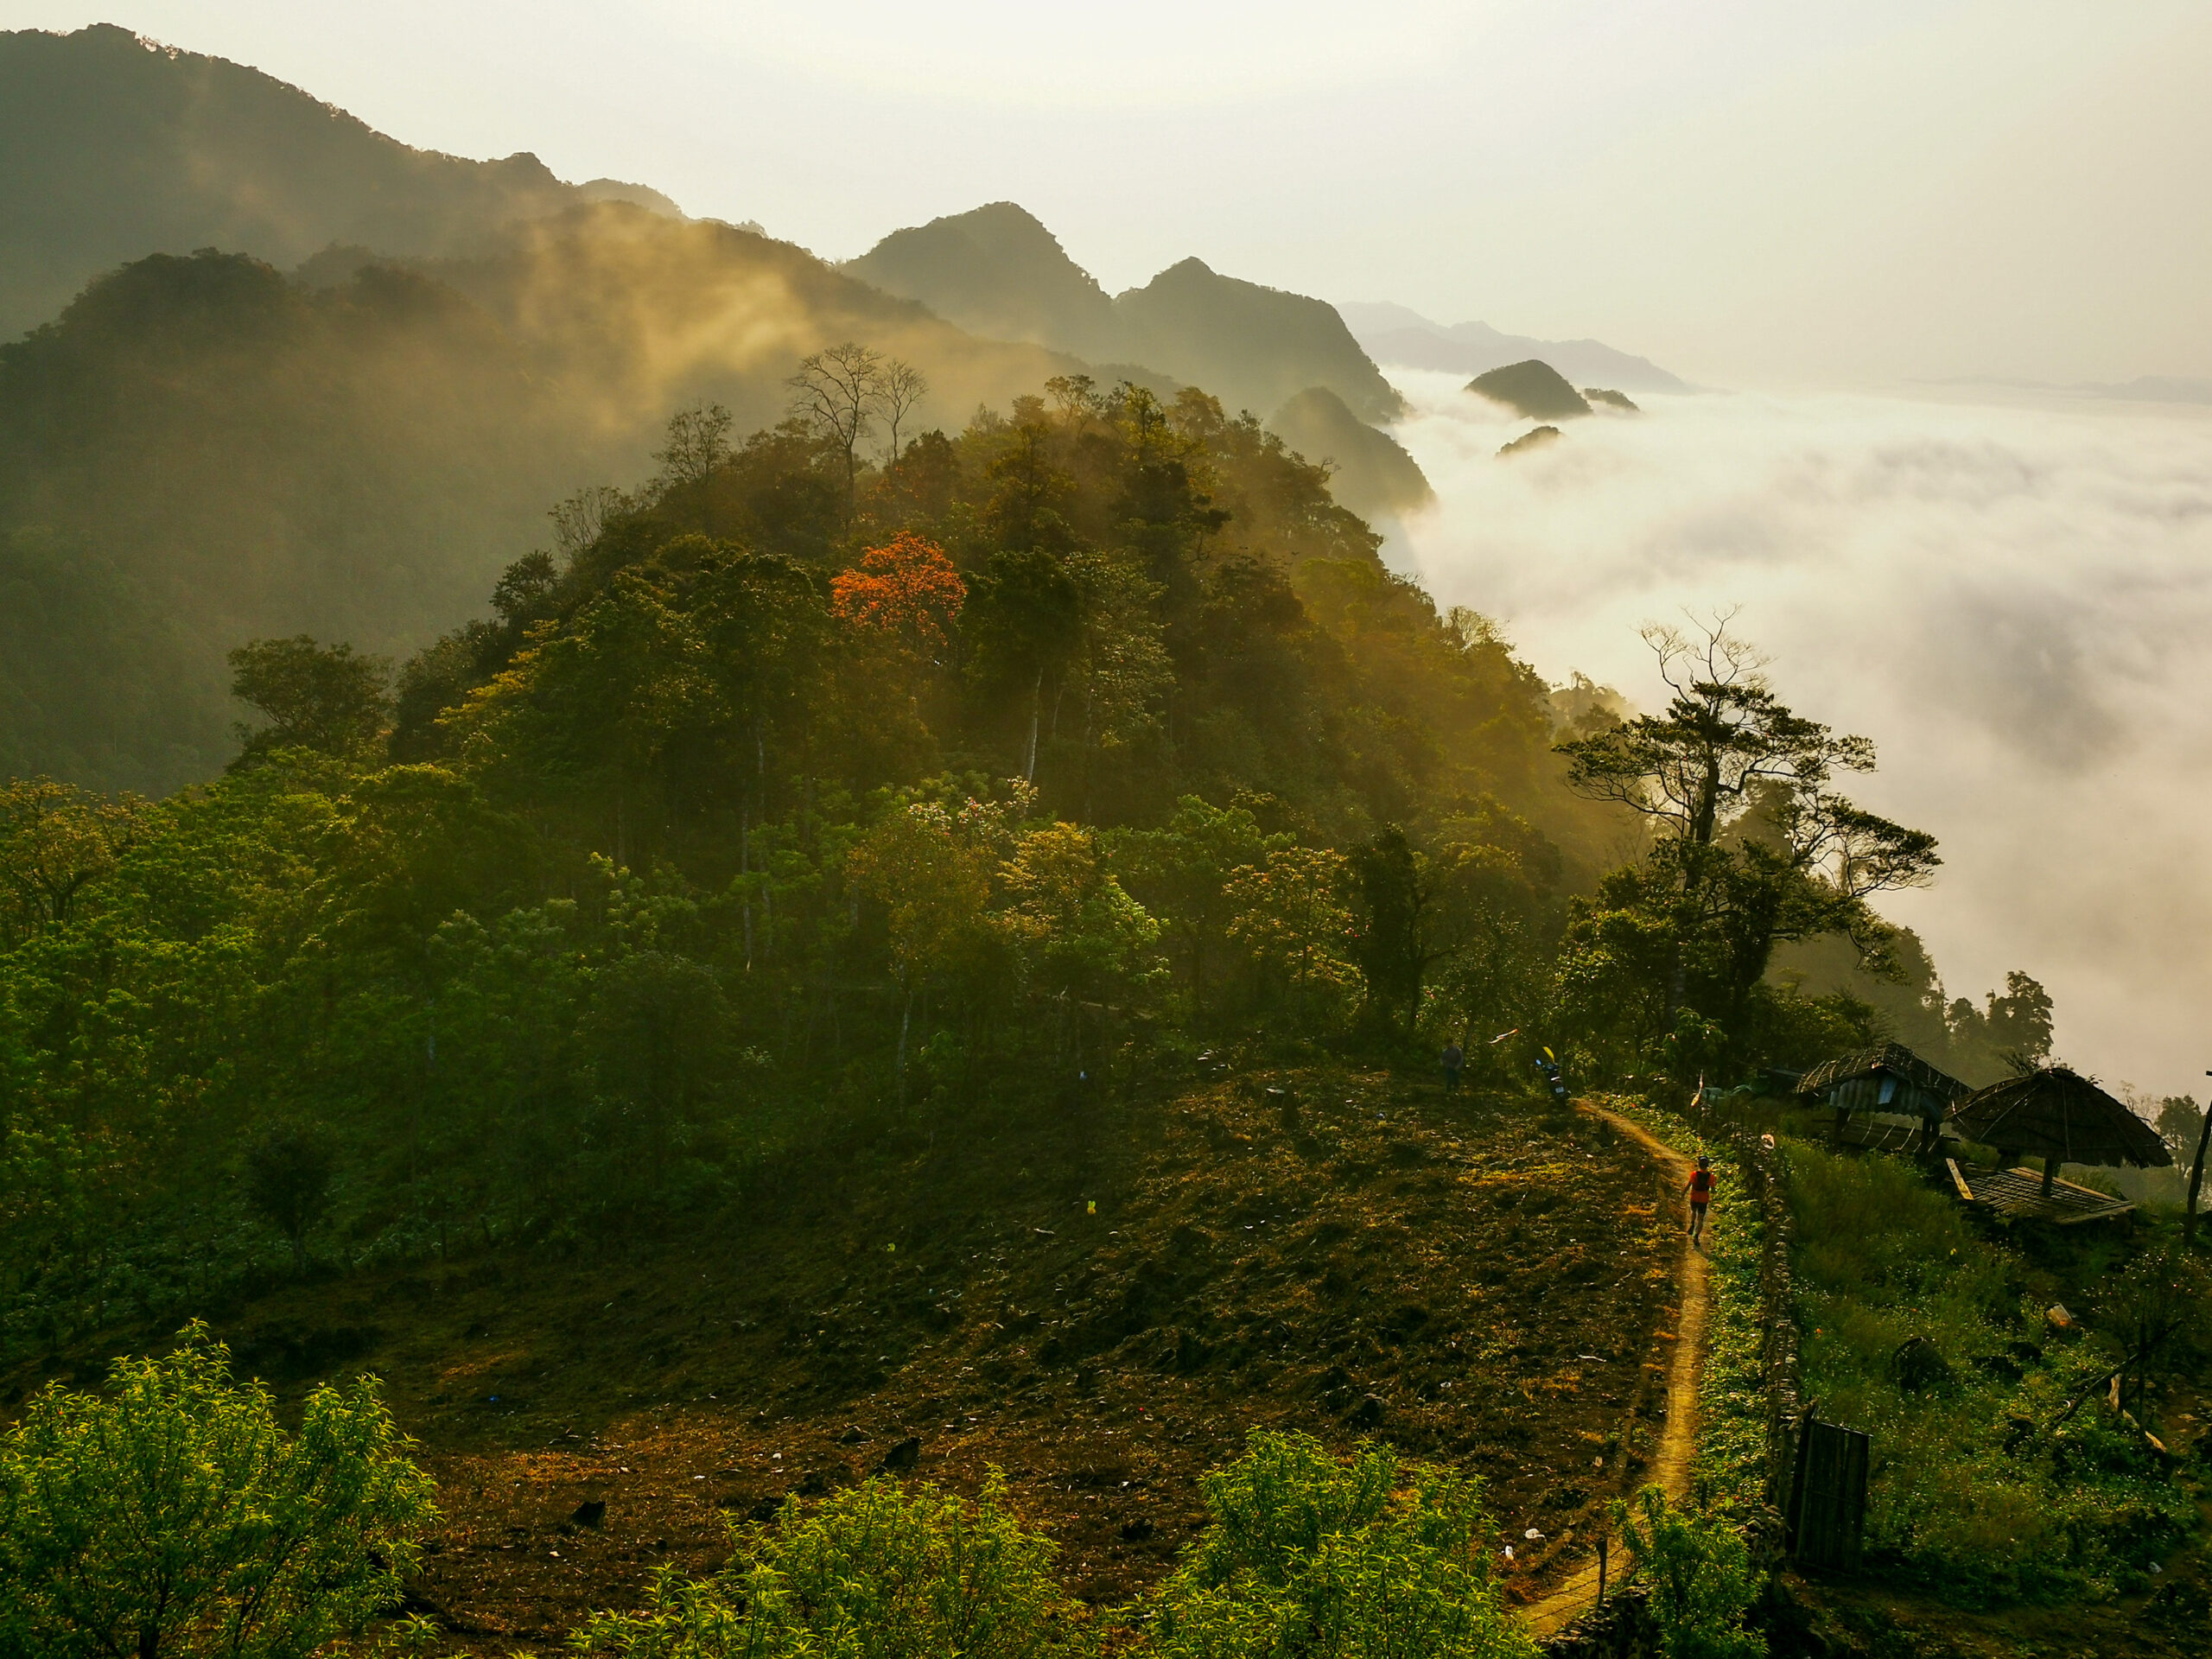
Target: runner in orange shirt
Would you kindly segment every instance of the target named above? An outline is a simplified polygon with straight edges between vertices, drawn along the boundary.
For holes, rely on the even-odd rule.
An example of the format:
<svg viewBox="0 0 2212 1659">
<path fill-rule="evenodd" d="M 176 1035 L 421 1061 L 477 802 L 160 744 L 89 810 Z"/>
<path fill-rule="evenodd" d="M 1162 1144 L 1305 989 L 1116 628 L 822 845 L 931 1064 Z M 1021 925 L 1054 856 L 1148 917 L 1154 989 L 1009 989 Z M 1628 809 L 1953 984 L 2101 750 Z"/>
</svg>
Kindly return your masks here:
<svg viewBox="0 0 2212 1659">
<path fill-rule="evenodd" d="M 1700 1155 L 1697 1161 L 1697 1167 L 1686 1184 L 1685 1191 L 1689 1194 L 1691 1220 L 1688 1230 L 1694 1243 L 1701 1243 L 1702 1230 L 1717 1179 L 1712 1171 L 1709 1156 Z"/>
</svg>

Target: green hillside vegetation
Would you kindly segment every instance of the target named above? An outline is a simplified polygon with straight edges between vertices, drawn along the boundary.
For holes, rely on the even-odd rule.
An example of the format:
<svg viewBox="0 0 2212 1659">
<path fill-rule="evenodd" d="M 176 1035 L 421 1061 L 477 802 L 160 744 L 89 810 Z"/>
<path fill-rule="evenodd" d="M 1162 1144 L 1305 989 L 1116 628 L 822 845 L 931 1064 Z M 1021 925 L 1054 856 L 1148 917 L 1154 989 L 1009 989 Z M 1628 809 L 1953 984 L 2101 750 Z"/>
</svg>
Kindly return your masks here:
<svg viewBox="0 0 2212 1659">
<path fill-rule="evenodd" d="M 1591 404 L 1555 369 L 1538 359 L 1529 359 L 1487 372 L 1471 381 L 1465 389 L 1510 409 L 1527 418 L 1548 422 L 1590 415 Z"/>
<path fill-rule="evenodd" d="M 1640 412 L 1637 406 L 1621 391 L 1602 388 L 1585 387 L 1582 394 L 1593 407 L 1601 407 L 1631 414 Z"/>
<path fill-rule="evenodd" d="M 937 1499 L 853 1480 L 915 1465 L 899 1424 L 1024 1399 L 1003 1427 L 1033 1499 L 1108 1478 L 1070 1460 L 1069 1413 L 1133 1438 L 1174 1409 L 1176 1491 L 1252 1390 L 1296 1379 L 1281 1414 L 1333 1435 L 1380 1427 L 1482 1467 L 1538 1532 L 1586 1529 L 1640 1466 L 1633 1445 L 1671 1231 L 1638 1150 L 1571 1112 L 1535 1123 L 1522 1091 L 1541 1046 L 1585 1082 L 1679 1100 L 1695 1079 L 1805 1065 L 1890 1029 L 1847 991 L 1806 995 L 1776 967 L 1783 948 L 1840 935 L 1876 960 L 1901 943 L 1871 906 L 1936 868 L 1931 839 L 1855 807 L 1838 791 L 1873 752 L 1792 711 L 1726 622 L 1652 635 L 1669 699 L 1656 715 L 1553 694 L 1479 615 L 1446 613 L 1377 562 L 1376 534 L 1330 496 L 1326 470 L 1211 398 L 1057 376 L 1001 413 L 867 453 L 853 436 L 899 365 L 857 346 L 823 353 L 823 402 L 746 437 L 711 404 L 669 423 L 647 480 L 571 494 L 555 512 L 563 551 L 519 556 L 492 584 L 491 609 L 402 665 L 302 636 L 255 639 L 230 653 L 232 690 L 259 715 L 226 771 L 156 804 L 20 778 L 0 791 L 0 1354 L 16 1373 L 206 1312 L 249 1317 L 259 1355 L 302 1377 L 377 1353 L 414 1421 L 438 1426 L 461 1540 L 530 1530 L 485 1471 L 546 1431 L 644 1435 L 623 1499 L 702 1540 L 719 1522 L 678 1470 L 708 1458 L 730 1506 L 821 1494 L 790 1526 Z M 1164 1583 L 1150 1637 L 1199 1649 L 1308 1616 L 1310 1582 L 1112 1554 L 1150 1522 L 1077 1500 L 1067 1535 L 1118 1592 Z M 1497 1537 L 1467 1492 L 1412 1477 L 1450 1511 L 1344 1538 L 1325 1571 L 1422 1592 L 1395 1606 L 1490 1651 L 1491 1592 L 1407 1554 L 1418 1536 Z M 593 1642 L 680 1636 L 731 1586 L 710 1579 L 585 1627 Z M 315 327 L 320 299 L 247 261 L 207 258 L 190 270 Z M 639 1427 L 640 1386 L 732 1397 L 715 1429 Z M 1480 1096 L 1463 1119 L 1413 1090 L 1446 1040 L 1467 1046 Z M 566 1590 L 634 1580 L 636 1557 L 569 1541 L 576 1520 L 547 1542 L 597 1564 Z M 451 1576 L 542 1601 L 529 1568 L 470 1555 Z M 1422 1287 L 1483 1262 L 1462 1302 Z M 429 1323 L 397 1310 L 442 1283 Z M 804 1444 L 810 1487 L 773 1453 Z"/>
<path fill-rule="evenodd" d="M 359 256 L 318 261 L 316 283 L 297 283 L 241 255 L 153 256 L 95 283 L 54 324 L 0 351 L 0 577 L 14 601 L 0 615 L 0 750 L 15 770 L 160 794 L 219 768 L 238 709 L 224 692 L 223 651 L 256 634 L 342 636 L 372 654 L 405 655 L 469 612 L 505 564 L 556 538 L 544 513 L 580 478 L 643 469 L 672 404 L 711 397 L 757 425 L 782 415 L 799 359 L 854 336 L 875 340 L 925 373 L 930 410 L 1003 406 L 1060 361 L 1031 347 L 975 341 L 920 309 L 837 274 L 795 247 L 722 226 L 684 224 L 612 203 L 520 227 L 476 259 L 402 266 Z"/>
<path fill-rule="evenodd" d="M 364 244 L 388 255 L 446 255 L 475 245 L 488 230 L 613 194 L 672 208 L 662 197 L 607 180 L 571 187 L 527 153 L 486 163 L 409 148 L 302 91 L 247 67 L 149 42 L 105 23 L 62 35 L 29 29 L 0 35 L 0 339 L 50 320 L 87 282 L 111 268 L 157 251 L 182 255 L 209 245 L 247 253 L 285 268 L 334 241 Z"/>
<path fill-rule="evenodd" d="M 349 1252 L 408 1251 L 454 1228 L 499 1237 L 613 1224 L 635 1205 L 714 1205 L 767 1121 L 974 1089 L 1066 1091 L 1178 1031 L 1363 1032 L 1382 1044 L 1545 1025 L 1585 1069 L 1620 1075 L 1691 1052 L 1701 1060 L 1808 1059 L 1863 1024 L 1852 1004 L 1805 1002 L 1764 981 L 1777 942 L 1873 924 L 1863 894 L 1920 868 L 1923 842 L 1866 818 L 1844 887 L 1806 824 L 1728 842 L 1720 817 L 1599 883 L 1646 747 L 1683 740 L 1666 721 L 1590 732 L 1562 772 L 1545 689 L 1479 616 L 1446 614 L 1375 560 L 1376 538 L 1281 442 L 1193 391 L 1173 404 L 1067 378 L 952 437 L 931 431 L 850 479 L 835 435 L 790 423 L 732 446 L 717 410 L 674 423 L 659 476 L 634 495 L 602 495 L 565 559 L 522 557 L 497 582 L 494 609 L 407 664 L 387 717 L 372 673 L 322 661 L 311 641 L 270 641 L 234 657 L 237 686 L 269 719 L 237 769 L 158 805 L 100 807 L 58 786 L 21 786 L 6 819 L 16 886 L 3 998 L 14 1118 L 10 1319 L 21 1336 L 75 1329 L 129 1283 L 153 1306 L 255 1259 L 226 1171 L 257 1137 L 282 1128 L 332 1139 Z M 1721 700 L 1770 740 L 1770 702 L 1738 687 Z M 1835 761 L 1794 738 L 1790 765 L 1809 779 Z M 1681 933 L 1691 915 L 1732 942 L 1718 955 Z"/>
<path fill-rule="evenodd" d="M 1229 409 L 1266 412 L 1312 386 L 1333 391 L 1363 421 L 1389 421 L 1403 412 L 1403 404 L 1327 303 L 1217 274 L 1196 258 L 1185 259 L 1141 287 L 1109 299 L 1093 278 L 1070 258 L 1047 228 L 1015 203 L 1000 202 L 895 232 L 844 269 L 887 291 L 915 299 L 966 329 L 988 337 L 1026 340 L 1109 365 L 1136 365 L 1217 394 Z"/>
<path fill-rule="evenodd" d="M 1350 509 L 1370 519 L 1398 517 L 1433 504 L 1434 493 L 1415 461 L 1390 435 L 1363 423 L 1332 391 L 1313 386 L 1285 402 L 1267 421 L 1267 428 L 1298 453 L 1331 466 L 1331 494 Z"/>
</svg>

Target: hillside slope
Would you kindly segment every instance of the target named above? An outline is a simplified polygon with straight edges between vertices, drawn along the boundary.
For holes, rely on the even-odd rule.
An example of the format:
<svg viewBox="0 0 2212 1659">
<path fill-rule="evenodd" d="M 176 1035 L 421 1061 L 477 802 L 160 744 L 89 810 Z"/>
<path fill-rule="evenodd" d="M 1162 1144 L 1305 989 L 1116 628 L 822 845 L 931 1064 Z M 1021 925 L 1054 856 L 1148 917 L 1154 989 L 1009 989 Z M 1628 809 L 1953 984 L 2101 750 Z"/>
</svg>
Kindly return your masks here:
<svg viewBox="0 0 2212 1659">
<path fill-rule="evenodd" d="M 1606 1497 L 1632 1487 L 1657 1447 L 1675 1227 L 1645 1151 L 1587 1117 L 1536 1125 L 1524 1100 L 1443 1100 L 1433 1085 L 1328 1066 L 1277 1072 L 1214 1061 L 1205 1076 L 1090 1118 L 947 1122 L 858 1135 L 770 1168 L 728 1223 L 641 1243 L 581 1241 L 573 1260 L 539 1252 L 489 1252 L 281 1291 L 220 1322 L 243 1364 L 296 1392 L 317 1377 L 377 1370 L 404 1427 L 423 1439 L 448 1521 L 414 1595 L 460 1647 L 483 1653 L 556 1640 L 588 1607 L 632 1603 L 652 1566 L 671 1558 L 696 1570 L 726 1554 L 725 1522 L 855 1481 L 885 1463 L 968 1491 L 999 1465 L 1023 1512 L 1051 1530 L 1077 1593 L 1109 1605 L 1160 1578 L 1200 1522 L 1198 1476 L 1235 1455 L 1252 1427 L 1299 1428 L 1345 1448 L 1365 1433 L 1484 1474 L 1503 1535 L 1586 1533 Z M 584 1502 L 607 1505 L 597 1527 L 571 1519 Z"/>
<path fill-rule="evenodd" d="M 0 34 L 0 339 L 49 319 L 95 275 L 154 251 L 182 254 L 211 245 L 290 266 L 332 241 L 363 244 L 391 255 L 444 254 L 471 245 L 490 229 L 619 191 L 637 200 L 652 194 L 603 180 L 581 188 L 564 183 L 528 153 L 484 162 L 410 148 L 299 89 L 245 66 L 152 43 L 111 24 L 59 35 L 31 30 Z"/>
<path fill-rule="evenodd" d="M 1325 387 L 1311 387 L 1287 400 L 1268 418 L 1267 426 L 1300 454 L 1332 466 L 1331 493 L 1344 505 L 1370 519 L 1402 515 L 1433 504 L 1435 495 L 1418 464 L 1390 435 L 1360 423 L 1339 397 Z"/>
<path fill-rule="evenodd" d="M 153 256 L 93 284 L 54 325 L 0 351 L 0 573 L 16 613 L 65 618 L 79 643 L 60 656 L 28 641 L 0 666 L 0 759 L 13 771 L 159 792 L 212 773 L 231 753 L 224 651 L 250 637 L 306 632 L 403 656 L 472 613 L 501 568 L 550 538 L 547 508 L 582 486 L 643 477 L 670 412 L 701 400 L 722 402 L 747 430 L 779 419 L 798 358 L 849 338 L 912 361 L 931 378 L 924 423 L 957 423 L 981 403 L 1000 408 L 1077 364 L 1031 346 L 972 340 L 918 306 L 886 296 L 788 245 L 725 226 L 678 221 L 611 201 L 509 226 L 474 258 L 397 264 L 364 254 L 320 261 L 313 287 L 241 255 Z"/>
</svg>

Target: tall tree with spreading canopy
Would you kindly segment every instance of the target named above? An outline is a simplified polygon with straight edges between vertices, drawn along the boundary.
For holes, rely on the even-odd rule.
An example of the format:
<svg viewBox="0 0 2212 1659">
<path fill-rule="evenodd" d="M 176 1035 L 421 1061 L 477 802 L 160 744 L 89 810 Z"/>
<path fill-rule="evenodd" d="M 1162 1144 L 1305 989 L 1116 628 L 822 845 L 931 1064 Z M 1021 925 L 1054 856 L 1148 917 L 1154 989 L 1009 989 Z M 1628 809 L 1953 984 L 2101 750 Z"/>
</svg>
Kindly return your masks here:
<svg viewBox="0 0 2212 1659">
<path fill-rule="evenodd" d="M 1663 711 L 1613 722 L 1559 744 L 1574 791 L 1643 816 L 1657 836 L 1650 857 L 1614 899 L 1662 919 L 1672 933 L 1664 999 L 1669 1027 L 1700 981 L 1706 1016 L 1737 1017 L 1764 975 L 1777 942 L 1841 931 L 1872 952 L 1886 933 L 1866 901 L 1876 893 L 1924 884 L 1939 863 L 1934 837 L 1857 807 L 1836 789 L 1837 775 L 1874 770 L 1873 744 L 1800 715 L 1780 700 L 1764 672 L 1765 659 L 1732 631 L 1732 614 L 1722 613 L 1687 631 L 1655 625 L 1643 631 L 1669 694 Z"/>
</svg>

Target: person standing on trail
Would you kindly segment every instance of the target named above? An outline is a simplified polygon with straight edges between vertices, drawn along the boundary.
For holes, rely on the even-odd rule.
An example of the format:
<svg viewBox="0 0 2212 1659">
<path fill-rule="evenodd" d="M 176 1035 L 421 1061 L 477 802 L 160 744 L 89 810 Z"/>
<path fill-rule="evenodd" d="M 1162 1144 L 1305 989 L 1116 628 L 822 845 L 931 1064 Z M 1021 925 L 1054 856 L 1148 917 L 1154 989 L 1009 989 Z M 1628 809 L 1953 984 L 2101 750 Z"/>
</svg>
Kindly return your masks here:
<svg viewBox="0 0 2212 1659">
<path fill-rule="evenodd" d="M 1459 1084 L 1465 1057 L 1462 1050 L 1457 1042 L 1448 1042 L 1442 1052 L 1441 1063 L 1445 1091 L 1447 1095 L 1455 1092 Z"/>
<path fill-rule="evenodd" d="M 1684 1187 L 1689 1198 L 1691 1217 L 1688 1230 L 1693 1243 L 1701 1243 L 1701 1236 L 1716 1179 L 1711 1167 L 1709 1156 L 1700 1155 L 1697 1160 L 1697 1166 Z"/>
</svg>

